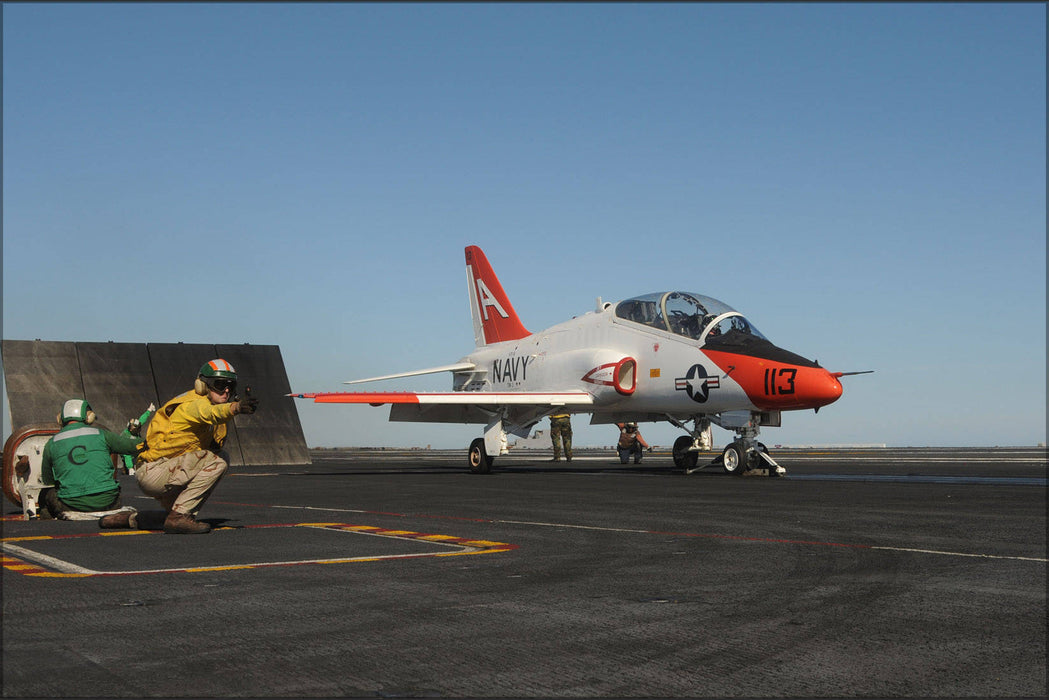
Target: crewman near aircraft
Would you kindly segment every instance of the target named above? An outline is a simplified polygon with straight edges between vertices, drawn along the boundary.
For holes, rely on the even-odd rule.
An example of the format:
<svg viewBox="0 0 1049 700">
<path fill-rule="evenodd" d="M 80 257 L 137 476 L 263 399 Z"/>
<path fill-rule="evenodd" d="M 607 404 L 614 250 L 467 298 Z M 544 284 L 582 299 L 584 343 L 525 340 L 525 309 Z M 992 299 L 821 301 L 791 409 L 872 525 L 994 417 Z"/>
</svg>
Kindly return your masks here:
<svg viewBox="0 0 1049 700">
<path fill-rule="evenodd" d="M 642 462 L 642 447 L 651 450 L 650 445 L 646 442 L 639 431 L 636 423 L 632 422 L 626 423 L 616 423 L 620 430 L 620 435 L 617 448 L 621 463 L 625 465 L 632 454 L 636 465 Z"/>
<path fill-rule="evenodd" d="M 237 374 L 232 366 L 222 358 L 206 362 L 201 368 L 193 389 L 173 398 L 161 407 L 149 422 L 144 451 L 140 454 L 135 476 L 143 492 L 157 499 L 166 511 L 161 528 L 168 534 L 204 534 L 210 532 L 211 525 L 196 520 L 196 515 L 219 482 L 228 467 L 229 456 L 222 448 L 227 436 L 227 424 L 238 414 L 254 414 L 259 400 L 248 395 L 243 400 L 236 397 Z M 104 528 L 136 527 L 143 529 L 158 529 L 159 524 L 147 513 L 132 514 L 120 513 L 103 518 L 99 525 Z"/>
<path fill-rule="evenodd" d="M 97 417 L 85 399 L 69 399 L 63 405 L 57 419 L 62 428 L 45 445 L 42 453 L 41 474 L 44 481 L 55 483 L 54 488 L 44 489 L 40 495 L 42 515 L 63 519 L 66 511 L 93 512 L 112 510 L 120 507 L 120 486 L 115 477 L 111 453 L 133 455 L 138 453 L 139 437 L 122 436 L 92 425 Z"/>
<path fill-rule="evenodd" d="M 551 431 L 550 431 L 552 442 L 554 456 L 553 461 L 560 461 L 562 442 L 564 449 L 565 457 L 568 462 L 572 462 L 572 429 L 571 425 L 570 414 L 565 413 L 550 416 Z"/>
</svg>

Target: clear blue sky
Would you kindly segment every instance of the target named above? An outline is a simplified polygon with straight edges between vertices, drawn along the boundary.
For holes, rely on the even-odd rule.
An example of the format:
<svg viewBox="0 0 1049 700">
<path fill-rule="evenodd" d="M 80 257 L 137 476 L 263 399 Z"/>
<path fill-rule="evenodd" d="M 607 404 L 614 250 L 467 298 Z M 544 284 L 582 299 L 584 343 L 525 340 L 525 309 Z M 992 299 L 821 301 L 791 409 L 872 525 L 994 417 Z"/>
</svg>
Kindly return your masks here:
<svg viewBox="0 0 1049 700">
<path fill-rule="evenodd" d="M 768 444 L 1033 445 L 1046 439 L 1046 8 L 1044 4 L 315 4 L 145 4 L 3 5 L 3 337 L 14 339 L 278 344 L 295 391 L 344 389 L 342 381 L 453 362 L 473 348 L 462 248 L 483 247 L 527 327 L 538 330 L 612 300 L 673 287 L 707 294 L 743 311 L 771 340 L 838 371 L 876 369 L 876 374 L 847 378 L 844 398 L 819 412 L 789 413 L 762 437 Z M 479 427 L 386 423 L 387 408 L 298 403 L 309 445 L 467 445 Z M 576 444 L 611 444 L 615 431 L 577 419 Z M 448 390 L 449 374 L 371 386 Z M 668 425 L 643 427 L 650 441 L 668 446 L 677 432 Z"/>
</svg>

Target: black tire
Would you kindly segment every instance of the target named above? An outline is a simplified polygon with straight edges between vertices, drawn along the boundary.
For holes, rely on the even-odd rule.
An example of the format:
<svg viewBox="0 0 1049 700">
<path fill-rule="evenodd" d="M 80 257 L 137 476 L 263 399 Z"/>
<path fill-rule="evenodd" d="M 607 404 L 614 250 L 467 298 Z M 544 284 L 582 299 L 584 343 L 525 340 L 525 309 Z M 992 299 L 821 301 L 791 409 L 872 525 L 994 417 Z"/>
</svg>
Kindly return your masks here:
<svg viewBox="0 0 1049 700">
<path fill-rule="evenodd" d="M 757 449 L 749 450 L 747 453 L 747 465 L 748 469 L 755 469 L 767 466 L 763 459 L 760 457 L 759 450 L 768 455 L 768 449 L 763 443 L 757 443 L 758 447 Z"/>
<path fill-rule="evenodd" d="M 722 463 L 724 471 L 729 474 L 741 475 L 747 468 L 747 455 L 740 442 L 733 442 L 726 446 L 722 454 Z"/>
<path fill-rule="evenodd" d="M 471 442 L 468 454 L 468 466 L 471 473 L 478 474 L 489 474 L 494 458 L 487 455 L 483 438 L 477 438 Z"/>
<path fill-rule="evenodd" d="M 695 467 L 698 461 L 698 453 L 689 450 L 693 443 L 691 436 L 682 435 L 675 440 L 672 451 L 674 464 L 677 467 L 688 469 Z"/>
</svg>

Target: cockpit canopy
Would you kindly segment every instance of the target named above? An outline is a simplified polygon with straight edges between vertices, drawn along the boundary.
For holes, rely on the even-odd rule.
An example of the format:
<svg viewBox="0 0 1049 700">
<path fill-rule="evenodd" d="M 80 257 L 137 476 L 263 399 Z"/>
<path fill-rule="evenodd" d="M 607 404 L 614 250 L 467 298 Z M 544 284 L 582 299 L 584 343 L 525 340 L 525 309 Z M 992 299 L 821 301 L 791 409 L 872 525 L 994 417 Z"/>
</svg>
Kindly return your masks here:
<svg viewBox="0 0 1049 700">
<path fill-rule="evenodd" d="M 738 312 L 722 302 L 712 298 L 688 292 L 673 291 L 653 293 L 621 301 L 615 307 L 615 317 L 706 343 L 717 344 L 741 344 L 756 340 L 769 342 L 757 329 Z"/>
</svg>

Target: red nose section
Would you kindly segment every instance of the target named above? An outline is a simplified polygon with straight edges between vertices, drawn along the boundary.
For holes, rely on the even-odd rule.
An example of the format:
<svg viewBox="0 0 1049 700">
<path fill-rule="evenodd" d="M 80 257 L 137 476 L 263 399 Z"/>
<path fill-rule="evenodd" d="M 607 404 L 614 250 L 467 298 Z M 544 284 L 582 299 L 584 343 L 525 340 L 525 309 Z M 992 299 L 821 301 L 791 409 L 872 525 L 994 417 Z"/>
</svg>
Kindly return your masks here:
<svg viewBox="0 0 1049 700">
<path fill-rule="evenodd" d="M 839 380 L 826 370 L 821 368 L 806 368 L 808 373 L 805 394 L 802 398 L 806 404 L 805 408 L 811 407 L 816 408 L 832 403 L 841 397 L 843 388 Z"/>
<path fill-rule="evenodd" d="M 834 402 L 843 394 L 842 386 L 836 377 L 822 367 L 812 367 L 781 363 L 765 359 L 712 350 L 703 351 L 733 380 L 742 387 L 753 404 L 761 410 L 784 410 L 815 409 Z"/>
</svg>

